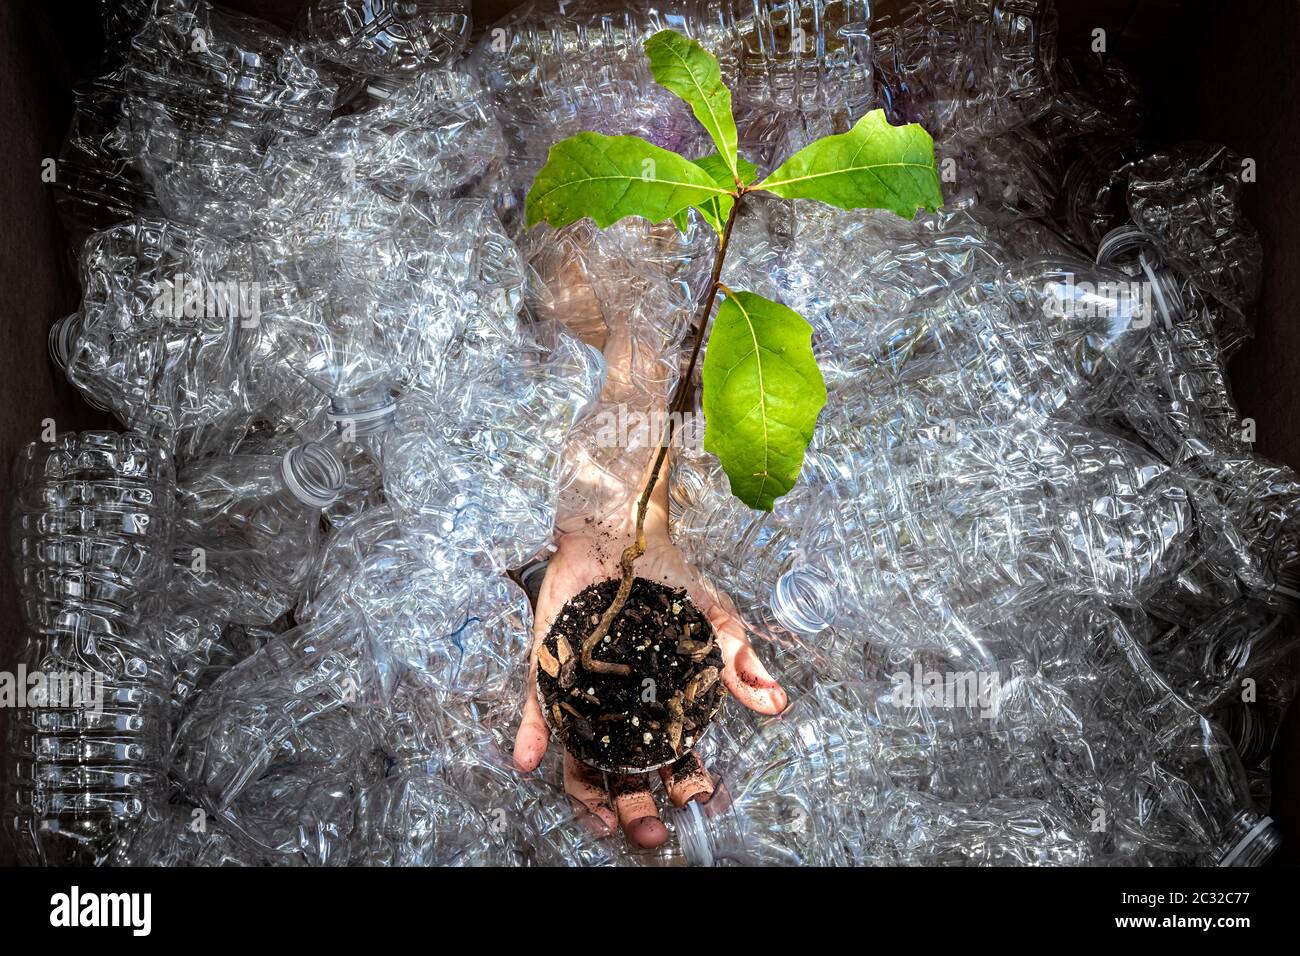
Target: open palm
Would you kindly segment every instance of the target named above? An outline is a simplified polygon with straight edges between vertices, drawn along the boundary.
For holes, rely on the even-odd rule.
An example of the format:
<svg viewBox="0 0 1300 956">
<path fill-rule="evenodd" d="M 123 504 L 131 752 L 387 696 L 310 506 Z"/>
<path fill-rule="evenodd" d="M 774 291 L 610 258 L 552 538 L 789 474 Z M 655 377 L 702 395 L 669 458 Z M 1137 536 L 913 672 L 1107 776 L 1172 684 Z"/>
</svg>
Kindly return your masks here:
<svg viewBox="0 0 1300 956">
<path fill-rule="evenodd" d="M 786 708 L 787 696 L 756 656 L 746 637 L 745 627 L 728 599 L 687 562 L 669 538 L 663 509 L 655 509 L 655 516 L 646 521 L 646 553 L 636 562 L 638 576 L 685 589 L 713 625 L 725 663 L 722 680 L 729 692 L 743 704 L 762 714 L 777 714 Z M 567 601 L 592 583 L 618 576 L 620 554 L 632 540 L 631 532 L 617 525 L 597 525 L 563 535 L 550 559 L 538 598 L 534 626 L 534 647 L 550 629 L 555 617 Z M 632 842 L 647 849 L 661 845 L 668 837 L 651 793 L 649 775 L 606 775 L 565 754 L 564 787 L 611 832 L 620 825 Z M 529 690 L 512 754 L 517 768 L 528 773 L 538 766 L 546 750 L 549 736 L 539 705 L 536 686 L 536 651 L 530 664 Z M 712 779 L 693 752 L 660 772 L 671 801 L 678 806 L 713 793 Z"/>
</svg>

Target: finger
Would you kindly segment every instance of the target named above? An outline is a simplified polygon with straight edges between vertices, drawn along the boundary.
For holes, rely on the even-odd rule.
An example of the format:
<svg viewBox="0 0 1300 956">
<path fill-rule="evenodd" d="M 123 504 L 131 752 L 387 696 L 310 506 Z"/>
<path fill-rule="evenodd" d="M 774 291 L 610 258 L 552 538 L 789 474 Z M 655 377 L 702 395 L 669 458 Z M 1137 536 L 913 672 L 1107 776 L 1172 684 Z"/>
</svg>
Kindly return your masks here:
<svg viewBox="0 0 1300 956">
<path fill-rule="evenodd" d="M 548 632 L 555 615 L 554 608 L 558 606 L 554 599 L 555 563 L 550 563 L 541 587 L 533 624 L 533 643 L 530 652 L 528 675 L 528 687 L 520 726 L 517 731 L 513 749 L 513 758 L 516 768 L 523 772 L 532 772 L 540 763 L 548 746 L 549 732 L 542 713 L 537 688 L 537 648 Z"/>
<path fill-rule="evenodd" d="M 588 813 L 584 820 L 593 832 L 602 837 L 612 834 L 618 825 L 618 819 L 609 802 L 603 773 L 592 768 L 566 753 L 564 763 L 564 790 L 584 807 Z"/>
<path fill-rule="evenodd" d="M 668 839 L 668 831 L 659 818 L 657 808 L 649 787 L 649 776 L 644 774 L 628 775 L 611 774 L 609 778 L 610 790 L 618 820 L 629 840 L 636 845 L 645 848 L 656 848 Z"/>
<path fill-rule="evenodd" d="M 549 733 L 542 714 L 538 698 L 535 678 L 536 670 L 535 664 L 529 669 L 528 691 L 523 710 L 522 719 L 515 738 L 513 750 L 513 760 L 516 768 L 523 772 L 532 772 L 540 764 L 548 745 Z"/>
<path fill-rule="evenodd" d="M 752 648 L 746 636 L 744 625 L 735 613 L 719 605 L 714 605 L 706 612 L 717 636 L 724 661 L 722 679 L 729 692 L 742 704 L 757 712 L 770 715 L 779 714 L 788 706 L 789 697 L 767 670 Z"/>
<path fill-rule="evenodd" d="M 683 757 L 670 766 L 659 769 L 668 794 L 674 805 L 679 808 L 696 799 L 706 802 L 713 792 L 713 783 L 709 774 L 696 754 L 692 752 Z"/>
<path fill-rule="evenodd" d="M 540 632 L 535 638 L 529 661 L 526 696 L 520 725 L 516 734 L 513 750 L 513 760 L 517 769 L 523 772 L 532 772 L 540 763 L 548 746 L 549 732 L 540 707 L 536 678 L 537 670 L 536 647 L 545 632 Z"/>
</svg>

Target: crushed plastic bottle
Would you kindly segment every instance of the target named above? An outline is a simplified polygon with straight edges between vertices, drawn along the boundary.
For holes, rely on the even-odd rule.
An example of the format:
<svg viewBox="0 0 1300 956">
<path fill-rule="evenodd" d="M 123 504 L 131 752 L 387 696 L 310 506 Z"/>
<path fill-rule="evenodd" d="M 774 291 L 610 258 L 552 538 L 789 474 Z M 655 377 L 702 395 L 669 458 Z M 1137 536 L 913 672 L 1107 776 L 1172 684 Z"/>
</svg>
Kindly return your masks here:
<svg viewBox="0 0 1300 956">
<path fill-rule="evenodd" d="M 777 596 L 797 598 L 795 606 L 776 605 L 774 612 L 787 624 L 813 630 L 848 619 L 872 628 L 881 642 L 940 647 L 960 638 L 954 622 L 989 623 L 1013 613 L 1026 600 L 1061 589 L 1097 595 L 1133 607 L 1174 571 L 1185 551 L 1193 522 L 1185 490 L 1164 466 L 1127 441 L 1075 426 L 1032 420 L 1023 425 L 994 429 L 958 427 L 953 442 L 894 447 L 867 459 L 856 456 L 843 460 L 840 496 L 823 502 L 819 513 L 812 513 L 785 590 L 778 585 Z M 830 619 L 820 619 L 808 594 L 828 590 L 836 595 Z"/>
<path fill-rule="evenodd" d="M 31 673 L 43 675 L 43 688 L 12 720 L 7 825 L 28 862 L 55 865 L 89 864 L 164 797 L 171 682 L 169 661 L 144 622 L 160 607 L 168 576 L 175 478 L 171 458 L 164 448 L 135 433 L 85 432 L 60 434 L 52 443 L 34 442 L 19 456 L 13 477 L 18 496 L 13 513 L 11 542 L 28 635 L 19 656 Z"/>
<path fill-rule="evenodd" d="M 259 168 L 267 147 L 276 139 L 313 135 L 329 121 L 337 93 L 336 83 L 273 25 L 197 0 L 160 0 L 132 37 L 125 55 L 124 151 L 149 184 L 166 216 L 231 236 L 247 231 L 266 200 L 266 185 Z"/>
<path fill-rule="evenodd" d="M 236 247 L 198 230 L 163 219 L 138 218 L 119 223 L 89 237 L 82 246 L 80 277 L 84 294 L 79 312 L 62 319 L 51 331 L 51 348 L 57 362 L 90 403 L 111 411 L 127 426 L 174 443 L 182 433 L 226 422 L 241 408 L 240 336 L 261 315 L 258 289 Z"/>
<path fill-rule="evenodd" d="M 1049 0 L 924 0 L 905 7 L 894 16 L 879 19 L 873 31 L 875 66 L 887 108 L 898 120 L 919 122 L 938 139 L 955 141 L 990 138 L 1038 119 L 1050 110 L 1054 101 L 1056 45 L 1055 9 Z"/>
<path fill-rule="evenodd" d="M 253 624 L 270 623 L 295 605 L 316 562 L 322 510 L 335 502 L 345 487 L 344 465 L 328 447 L 310 441 L 284 449 L 251 445 L 229 456 L 202 460 L 183 468 L 177 479 L 176 589 L 193 603 L 224 614 L 227 620 Z"/>
<path fill-rule="evenodd" d="M 376 75 L 399 74 L 436 67 L 448 62 L 459 54 L 468 40 L 471 25 L 470 4 L 462 0 L 312 0 L 301 9 L 298 32 L 307 50 L 334 63 L 362 73 Z"/>
</svg>

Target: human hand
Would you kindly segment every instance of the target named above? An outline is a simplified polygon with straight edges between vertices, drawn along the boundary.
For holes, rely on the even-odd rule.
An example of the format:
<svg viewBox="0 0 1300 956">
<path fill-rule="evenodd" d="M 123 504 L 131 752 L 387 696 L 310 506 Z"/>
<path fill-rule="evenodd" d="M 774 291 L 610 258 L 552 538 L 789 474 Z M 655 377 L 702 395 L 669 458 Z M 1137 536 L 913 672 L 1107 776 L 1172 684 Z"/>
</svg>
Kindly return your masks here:
<svg viewBox="0 0 1300 956">
<path fill-rule="evenodd" d="M 747 640 L 744 626 L 731 603 L 689 564 L 668 537 L 666 503 L 657 495 L 646 519 L 646 552 L 636 561 L 636 575 L 685 589 L 713 626 L 724 661 L 722 680 L 728 691 L 743 704 L 762 714 L 779 714 L 788 705 L 787 695 L 768 673 Z M 558 612 L 576 594 L 597 581 L 619 576 L 619 557 L 633 538 L 631 523 L 617 521 L 585 527 L 562 536 L 548 564 L 534 614 L 534 650 L 530 663 L 528 693 L 513 752 L 515 766 L 526 773 L 538 767 L 548 745 L 549 733 L 540 708 L 536 684 L 536 646 L 548 632 Z M 611 832 L 620 825 L 631 842 L 646 849 L 661 845 L 668 835 L 651 792 L 649 774 L 604 774 L 565 753 L 564 784 L 566 792 L 579 801 Z M 673 805 L 681 807 L 693 799 L 707 799 L 714 789 L 711 777 L 693 752 L 659 772 Z"/>
</svg>

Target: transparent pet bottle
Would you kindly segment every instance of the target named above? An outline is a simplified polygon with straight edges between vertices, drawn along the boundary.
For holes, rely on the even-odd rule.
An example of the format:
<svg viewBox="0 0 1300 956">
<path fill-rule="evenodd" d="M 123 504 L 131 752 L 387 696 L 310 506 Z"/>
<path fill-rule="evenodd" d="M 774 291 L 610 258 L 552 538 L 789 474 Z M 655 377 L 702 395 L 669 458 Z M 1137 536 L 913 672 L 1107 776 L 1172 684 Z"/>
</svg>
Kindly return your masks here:
<svg viewBox="0 0 1300 956">
<path fill-rule="evenodd" d="M 1031 420 L 1011 428 L 957 427 L 952 440 L 893 448 L 869 461 L 842 458 L 839 493 L 827 499 L 825 511 L 808 515 L 799 558 L 776 585 L 777 597 L 807 597 L 806 607 L 790 610 L 781 619 L 788 626 L 816 621 L 813 606 L 838 608 L 826 624 L 857 622 L 886 642 L 943 647 L 964 643 L 965 627 L 1001 621 L 1026 603 L 1051 593 L 1095 593 L 1122 605 L 1136 606 L 1173 572 L 1187 548 L 1192 525 L 1186 490 L 1165 466 L 1125 440 L 1079 426 Z"/>
<path fill-rule="evenodd" d="M 249 449 L 231 456 L 197 461 L 181 471 L 177 487 L 177 584 L 197 601 L 220 607 L 246 623 L 267 623 L 295 604 L 316 562 L 321 539 L 320 512 L 336 500 L 344 488 L 345 471 L 335 452 L 317 442 L 297 444 L 277 454 L 274 449 Z M 251 621 L 239 612 L 242 608 L 261 605 L 261 612 Z"/>
<path fill-rule="evenodd" d="M 467 43 L 471 27 L 470 4 L 465 0 L 311 0 L 302 8 L 297 32 L 307 50 L 329 61 L 362 73 L 376 75 L 401 74 L 441 66 L 454 59 Z"/>
<path fill-rule="evenodd" d="M 11 542 L 28 635 L 19 655 L 29 672 L 45 675 L 45 692 L 12 718 L 6 822 L 23 857 L 34 863 L 70 865 L 92 863 L 119 834 L 129 829 L 164 796 L 171 680 L 169 662 L 144 623 L 160 608 L 168 579 L 175 480 L 170 455 L 159 445 L 134 433 L 64 433 L 51 443 L 37 442 L 23 451 L 16 463 Z"/>
<path fill-rule="evenodd" d="M 888 782 L 875 762 L 876 746 L 873 730 L 862 717 L 875 690 L 868 685 L 828 684 L 794 703 L 783 715 L 763 721 L 752 735 L 737 748 L 728 765 L 735 769 L 721 780 L 708 801 L 690 803 L 673 813 L 673 828 L 690 865 L 832 865 L 845 862 L 843 847 L 863 838 L 856 815 L 862 804 L 871 802 Z"/>
</svg>

